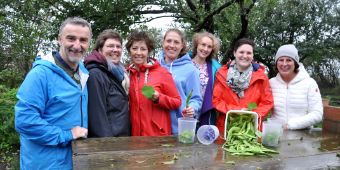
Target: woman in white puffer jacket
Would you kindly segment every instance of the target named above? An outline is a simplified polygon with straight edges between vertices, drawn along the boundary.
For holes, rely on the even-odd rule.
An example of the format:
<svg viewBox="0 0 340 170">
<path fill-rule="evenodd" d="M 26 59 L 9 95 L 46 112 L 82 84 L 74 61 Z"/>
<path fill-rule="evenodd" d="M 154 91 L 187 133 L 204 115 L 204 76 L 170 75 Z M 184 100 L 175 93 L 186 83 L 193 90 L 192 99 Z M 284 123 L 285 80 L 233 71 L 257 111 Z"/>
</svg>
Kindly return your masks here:
<svg viewBox="0 0 340 170">
<path fill-rule="evenodd" d="M 280 47 L 277 52 L 275 58 L 276 68 L 278 72 L 277 76 L 270 79 L 270 84 L 272 89 L 274 100 L 274 107 L 272 117 L 281 121 L 284 122 L 285 129 L 302 129 L 307 128 L 321 121 L 323 116 L 323 107 L 320 92 L 316 81 L 308 75 L 302 63 L 299 64 L 299 59 L 298 52 L 294 45 L 288 44 Z"/>
</svg>

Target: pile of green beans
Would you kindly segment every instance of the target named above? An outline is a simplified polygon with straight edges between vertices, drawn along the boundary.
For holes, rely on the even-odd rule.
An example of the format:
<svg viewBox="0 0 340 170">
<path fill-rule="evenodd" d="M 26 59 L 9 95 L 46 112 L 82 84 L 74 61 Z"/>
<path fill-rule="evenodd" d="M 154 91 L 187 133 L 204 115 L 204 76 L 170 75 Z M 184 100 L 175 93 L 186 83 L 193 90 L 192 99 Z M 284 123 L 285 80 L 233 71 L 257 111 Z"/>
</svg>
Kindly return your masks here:
<svg viewBox="0 0 340 170">
<path fill-rule="evenodd" d="M 262 144 L 257 141 L 257 130 L 254 126 L 253 115 L 249 114 L 230 114 L 228 118 L 227 127 L 228 128 L 224 130 L 228 130 L 227 137 L 226 141 L 222 147 L 225 150 L 229 152 L 233 155 L 265 155 L 270 156 L 270 153 L 279 153 L 276 151 L 271 149 L 265 148 Z"/>
</svg>

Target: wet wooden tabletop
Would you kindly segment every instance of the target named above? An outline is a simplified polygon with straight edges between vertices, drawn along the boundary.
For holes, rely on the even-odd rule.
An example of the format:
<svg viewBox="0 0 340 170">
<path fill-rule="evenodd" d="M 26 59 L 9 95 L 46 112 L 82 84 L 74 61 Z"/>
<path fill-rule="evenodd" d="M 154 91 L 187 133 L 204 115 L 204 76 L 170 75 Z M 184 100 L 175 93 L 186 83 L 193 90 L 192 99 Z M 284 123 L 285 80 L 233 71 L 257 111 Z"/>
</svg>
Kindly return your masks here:
<svg viewBox="0 0 340 170">
<path fill-rule="evenodd" d="M 209 145 L 205 145 L 201 144 L 196 140 L 194 144 L 180 144 L 175 136 L 161 137 L 140 137 L 96 138 L 81 140 L 77 140 L 72 143 L 73 151 L 73 168 L 81 170 L 92 169 L 149 169 L 153 170 L 166 169 L 285 169 L 289 170 L 298 169 L 340 169 L 340 136 L 335 134 L 326 133 L 316 129 L 311 130 L 295 131 L 285 131 L 278 147 L 272 149 L 277 150 L 280 154 L 272 154 L 271 157 L 265 156 L 234 156 L 225 151 L 221 147 L 223 143 L 219 142 Z"/>
</svg>

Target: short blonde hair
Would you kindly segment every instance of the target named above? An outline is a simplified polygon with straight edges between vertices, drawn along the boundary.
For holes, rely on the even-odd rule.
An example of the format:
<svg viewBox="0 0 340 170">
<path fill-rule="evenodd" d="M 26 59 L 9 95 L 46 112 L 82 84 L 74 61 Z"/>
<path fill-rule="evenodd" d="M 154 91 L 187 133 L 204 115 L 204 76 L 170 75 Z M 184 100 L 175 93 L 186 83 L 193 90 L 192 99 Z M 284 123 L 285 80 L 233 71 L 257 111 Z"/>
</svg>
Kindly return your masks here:
<svg viewBox="0 0 340 170">
<path fill-rule="evenodd" d="M 206 59 L 206 60 L 210 60 L 216 56 L 220 48 L 220 41 L 212 34 L 208 32 L 204 31 L 203 32 L 195 33 L 193 37 L 192 44 L 193 42 L 193 57 L 195 57 L 197 53 L 197 48 L 200 41 L 203 37 L 207 37 L 211 39 L 213 42 L 213 46 L 212 50 L 210 54 Z"/>
</svg>

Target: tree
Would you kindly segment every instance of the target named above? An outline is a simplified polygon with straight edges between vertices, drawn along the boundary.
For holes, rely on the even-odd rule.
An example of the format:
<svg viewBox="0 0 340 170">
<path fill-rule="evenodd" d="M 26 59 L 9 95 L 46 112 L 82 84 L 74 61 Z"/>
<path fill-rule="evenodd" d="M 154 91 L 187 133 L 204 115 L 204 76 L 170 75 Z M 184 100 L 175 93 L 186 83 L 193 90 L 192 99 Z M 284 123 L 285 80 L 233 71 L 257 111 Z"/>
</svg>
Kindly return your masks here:
<svg viewBox="0 0 340 170">
<path fill-rule="evenodd" d="M 50 45 L 44 46 L 48 43 L 50 44 L 48 40 L 53 29 L 48 20 L 49 18 L 48 9 L 42 9 L 42 7 L 46 8 L 43 2 L 42 2 L 32 0 L 23 2 L 17 1 L 7 3 L 6 5 L 1 7 L 3 16 L 1 20 L 1 36 L 8 41 L 1 41 L 1 50 L 3 51 L 1 56 L 2 62 L 0 69 L 1 74 L 0 79 L 7 83 L 8 86 L 12 87 L 16 87 L 31 68 L 32 63 L 39 51 L 50 47 Z M 7 78 L 14 74 L 12 80 Z"/>
<path fill-rule="evenodd" d="M 319 65 L 325 64 L 330 61 L 339 60 L 339 55 L 340 31 L 339 10 L 337 7 L 339 3 L 339 0 L 310 0 L 288 0 L 284 1 L 267 0 L 261 2 L 255 10 L 251 18 L 252 23 L 249 31 L 259 47 L 257 51 L 256 58 L 263 63 L 271 68 L 270 76 L 274 75 L 273 67 L 274 63 L 274 55 L 279 46 L 284 44 L 291 43 L 295 44 L 299 51 L 300 59 L 307 67 L 310 72 L 316 72 L 321 73 L 325 70 L 318 69 Z M 328 68 L 334 70 L 338 70 L 334 67 L 339 67 L 337 64 L 332 67 L 323 67 L 324 69 Z M 335 77 L 332 79 L 336 79 L 339 77 Z"/>
<path fill-rule="evenodd" d="M 2 52 L 0 56 L 3 62 L 0 66 L 1 71 L 15 65 L 19 65 L 18 72 L 27 73 L 38 49 L 56 47 L 42 43 L 54 41 L 61 22 L 68 17 L 75 16 L 80 16 L 91 22 L 93 30 L 94 38 L 103 30 L 110 28 L 119 31 L 125 39 L 135 24 L 139 25 L 151 20 L 161 17 L 174 17 L 186 31 L 190 37 L 195 32 L 205 30 L 213 33 L 221 39 L 222 48 L 219 54 L 223 61 L 233 58 L 232 48 L 236 40 L 243 37 L 254 39 L 258 47 L 255 54 L 255 58 L 271 68 L 270 75 L 274 75 L 272 64 L 274 54 L 279 46 L 286 43 L 292 43 L 296 44 L 301 55 L 301 61 L 308 65 L 308 70 L 312 72 L 317 71 L 317 62 L 324 63 L 330 62 L 324 58 L 339 60 L 339 56 L 334 54 L 339 53 L 339 10 L 335 7 L 339 6 L 339 0 L 313 0 L 309 1 L 305 0 L 229 0 L 225 1 L 221 0 L 147 0 L 125 0 L 124 2 L 116 0 L 103 0 L 97 1 L 85 0 L 81 1 L 71 0 L 43 0 L 13 1 L 5 0 L 5 3 L 0 5 L 0 29 L 0 37 L 10 41 L 0 42 Z M 157 16 L 145 17 L 145 14 L 160 14 Z M 327 65 L 321 67 L 332 69 Z M 317 76 L 321 78 L 321 74 L 313 74 Z M 333 65 L 332 70 L 338 70 Z"/>
</svg>

